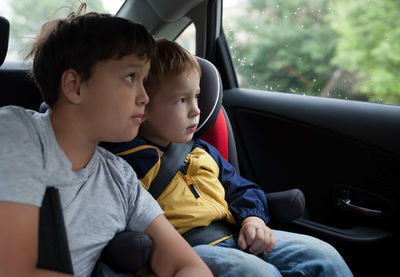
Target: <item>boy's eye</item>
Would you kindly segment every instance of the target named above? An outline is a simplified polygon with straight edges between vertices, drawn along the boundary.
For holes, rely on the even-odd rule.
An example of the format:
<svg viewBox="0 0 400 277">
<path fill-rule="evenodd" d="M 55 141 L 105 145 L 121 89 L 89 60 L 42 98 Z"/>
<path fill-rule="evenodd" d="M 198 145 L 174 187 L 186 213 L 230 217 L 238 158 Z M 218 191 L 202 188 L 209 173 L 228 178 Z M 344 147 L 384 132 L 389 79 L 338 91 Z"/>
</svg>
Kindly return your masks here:
<svg viewBox="0 0 400 277">
<path fill-rule="evenodd" d="M 126 80 L 129 82 L 133 82 L 134 78 L 135 78 L 135 74 L 133 73 L 130 74 L 125 77 L 125 81 Z"/>
<path fill-rule="evenodd" d="M 180 98 L 177 102 L 178 104 L 183 103 L 185 102 L 185 98 Z"/>
</svg>

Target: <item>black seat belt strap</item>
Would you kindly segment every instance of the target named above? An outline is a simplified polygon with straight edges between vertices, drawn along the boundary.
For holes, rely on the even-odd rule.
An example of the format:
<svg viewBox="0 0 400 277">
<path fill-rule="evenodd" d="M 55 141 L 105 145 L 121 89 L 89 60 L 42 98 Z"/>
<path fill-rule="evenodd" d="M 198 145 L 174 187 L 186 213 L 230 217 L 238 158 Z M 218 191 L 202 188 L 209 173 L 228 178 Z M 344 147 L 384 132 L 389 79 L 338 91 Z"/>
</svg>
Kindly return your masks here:
<svg viewBox="0 0 400 277">
<path fill-rule="evenodd" d="M 73 274 L 73 270 L 68 242 L 59 195 L 58 189 L 53 187 L 47 187 L 40 211 L 39 222 L 39 227 L 38 260 L 37 267 L 70 274 Z"/>
<path fill-rule="evenodd" d="M 160 168 L 157 175 L 151 183 L 148 191 L 152 195 L 154 199 L 157 199 L 165 189 L 176 174 L 187 156 L 190 152 L 194 143 L 194 140 L 191 140 L 187 143 L 170 143 L 166 150 L 161 158 L 161 163 Z"/>
</svg>

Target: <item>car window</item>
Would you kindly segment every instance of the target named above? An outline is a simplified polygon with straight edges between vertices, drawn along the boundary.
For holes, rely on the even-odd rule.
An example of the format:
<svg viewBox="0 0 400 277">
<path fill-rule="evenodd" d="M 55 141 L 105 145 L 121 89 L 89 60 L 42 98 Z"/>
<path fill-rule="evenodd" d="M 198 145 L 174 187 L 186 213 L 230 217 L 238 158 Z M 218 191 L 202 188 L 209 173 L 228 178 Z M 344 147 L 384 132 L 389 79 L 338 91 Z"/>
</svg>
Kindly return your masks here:
<svg viewBox="0 0 400 277">
<path fill-rule="evenodd" d="M 21 61 L 24 59 L 33 37 L 38 33 L 43 23 L 49 20 L 65 16 L 72 11 L 76 11 L 80 4 L 80 1 L 60 0 L 20 0 L 16 1 L 8 0 L 2 0 L 0 3 L 0 15 L 6 17 L 10 22 L 10 38 L 6 62 Z M 87 7 L 86 11 L 109 12 L 107 13 L 115 14 L 119 9 L 124 1 L 125 0 L 85 0 Z"/>
<path fill-rule="evenodd" d="M 196 32 L 195 25 L 192 23 L 188 25 L 184 30 L 178 37 L 175 41 L 178 43 L 187 50 L 193 55 L 197 54 L 196 53 Z"/>
<path fill-rule="evenodd" d="M 241 87 L 306 95 L 366 101 L 400 105 L 400 22 L 398 18 L 400 7 L 400 1 L 386 0 L 299 0 L 295 1 L 273 0 L 233 0 L 224 2 L 223 19 L 224 30 Z"/>
</svg>

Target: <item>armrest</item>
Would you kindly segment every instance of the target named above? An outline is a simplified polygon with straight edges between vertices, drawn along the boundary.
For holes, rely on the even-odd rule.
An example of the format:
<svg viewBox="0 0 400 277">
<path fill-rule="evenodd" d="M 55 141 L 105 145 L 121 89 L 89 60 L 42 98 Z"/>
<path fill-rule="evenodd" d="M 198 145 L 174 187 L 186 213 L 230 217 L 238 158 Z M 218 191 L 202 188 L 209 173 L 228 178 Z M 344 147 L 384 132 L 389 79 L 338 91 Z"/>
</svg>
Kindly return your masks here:
<svg viewBox="0 0 400 277">
<path fill-rule="evenodd" d="M 266 196 L 271 217 L 272 220 L 278 222 L 282 223 L 286 223 L 299 218 L 303 215 L 305 208 L 305 199 L 304 195 L 302 191 L 298 189 L 293 189 L 289 190 L 270 193 L 266 193 Z"/>
<path fill-rule="evenodd" d="M 152 242 L 148 235 L 143 232 L 125 231 L 115 234 L 115 236 L 102 251 L 101 260 L 111 267 L 113 269 L 119 272 L 125 272 L 134 273 L 146 265 L 149 260 L 150 253 L 152 246 Z"/>
</svg>

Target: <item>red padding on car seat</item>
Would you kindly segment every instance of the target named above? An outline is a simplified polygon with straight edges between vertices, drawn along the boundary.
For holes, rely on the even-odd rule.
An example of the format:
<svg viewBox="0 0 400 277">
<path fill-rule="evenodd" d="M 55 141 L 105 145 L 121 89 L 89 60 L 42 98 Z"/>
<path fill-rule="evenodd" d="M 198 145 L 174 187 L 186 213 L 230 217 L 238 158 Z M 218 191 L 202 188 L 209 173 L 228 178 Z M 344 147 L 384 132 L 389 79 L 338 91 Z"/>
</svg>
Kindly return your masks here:
<svg viewBox="0 0 400 277">
<path fill-rule="evenodd" d="M 228 160 L 228 135 L 226 121 L 222 110 L 221 108 L 217 119 L 214 125 L 211 127 L 209 129 L 201 138 L 206 141 L 212 145 L 218 150 L 222 157 Z"/>
</svg>

